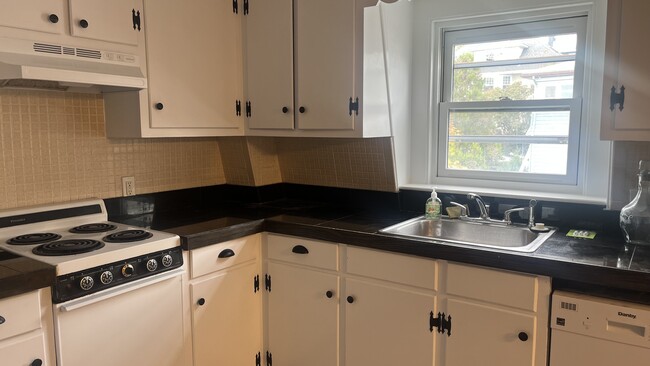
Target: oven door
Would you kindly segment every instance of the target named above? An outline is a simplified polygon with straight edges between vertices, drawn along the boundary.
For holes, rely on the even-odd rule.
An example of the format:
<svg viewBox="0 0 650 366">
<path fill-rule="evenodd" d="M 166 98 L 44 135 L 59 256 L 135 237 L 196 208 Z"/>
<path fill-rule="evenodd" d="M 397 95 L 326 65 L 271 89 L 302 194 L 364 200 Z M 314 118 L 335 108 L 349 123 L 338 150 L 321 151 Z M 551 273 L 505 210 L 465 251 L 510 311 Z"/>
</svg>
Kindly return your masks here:
<svg viewBox="0 0 650 366">
<path fill-rule="evenodd" d="M 182 269 L 181 268 L 63 303 L 54 305 L 57 360 L 59 366 L 104 366 L 127 365 L 150 366 L 176 366 L 186 364 L 186 354 L 183 345 Z"/>
</svg>

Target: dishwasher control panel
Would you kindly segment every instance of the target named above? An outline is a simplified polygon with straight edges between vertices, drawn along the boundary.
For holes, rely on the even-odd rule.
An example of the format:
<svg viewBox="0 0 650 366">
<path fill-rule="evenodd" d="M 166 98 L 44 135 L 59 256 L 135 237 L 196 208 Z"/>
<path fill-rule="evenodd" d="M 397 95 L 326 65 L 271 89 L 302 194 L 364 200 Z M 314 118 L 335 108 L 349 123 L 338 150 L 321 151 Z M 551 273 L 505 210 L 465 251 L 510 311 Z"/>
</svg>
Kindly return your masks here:
<svg viewBox="0 0 650 366">
<path fill-rule="evenodd" d="M 650 306 L 637 304 L 580 294 L 560 291 L 555 291 L 553 295 L 551 313 L 551 328 L 555 330 L 561 330 L 572 333 L 580 334 L 592 337 L 610 340 L 647 347 L 650 340 Z"/>
</svg>

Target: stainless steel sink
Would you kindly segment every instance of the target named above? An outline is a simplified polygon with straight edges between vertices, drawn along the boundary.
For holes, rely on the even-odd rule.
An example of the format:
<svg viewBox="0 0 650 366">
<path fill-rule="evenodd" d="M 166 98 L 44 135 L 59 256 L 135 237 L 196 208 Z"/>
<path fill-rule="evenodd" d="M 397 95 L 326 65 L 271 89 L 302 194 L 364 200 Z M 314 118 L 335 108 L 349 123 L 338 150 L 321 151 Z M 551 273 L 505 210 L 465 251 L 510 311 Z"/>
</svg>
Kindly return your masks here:
<svg viewBox="0 0 650 366">
<path fill-rule="evenodd" d="M 556 231 L 554 229 L 544 233 L 533 232 L 527 226 L 507 225 L 498 225 L 486 223 L 446 219 L 442 219 L 437 221 L 424 219 L 424 217 L 419 217 L 379 230 L 383 233 L 405 237 L 429 240 L 437 242 L 486 247 L 523 252 L 533 252 Z"/>
</svg>

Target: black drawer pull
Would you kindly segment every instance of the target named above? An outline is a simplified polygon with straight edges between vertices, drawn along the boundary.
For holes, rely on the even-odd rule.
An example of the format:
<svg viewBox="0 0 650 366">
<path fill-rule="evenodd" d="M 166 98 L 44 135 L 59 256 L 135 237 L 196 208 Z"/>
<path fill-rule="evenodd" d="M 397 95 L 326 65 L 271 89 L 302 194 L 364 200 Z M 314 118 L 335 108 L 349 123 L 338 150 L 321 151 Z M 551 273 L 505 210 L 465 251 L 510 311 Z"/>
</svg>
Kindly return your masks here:
<svg viewBox="0 0 650 366">
<path fill-rule="evenodd" d="M 346 299 L 348 303 L 352 304 L 355 300 L 353 296 L 347 296 L 347 298 Z"/>
<path fill-rule="evenodd" d="M 309 253 L 308 249 L 304 246 L 300 245 L 297 245 L 292 248 L 292 252 L 298 254 L 307 254 Z"/>
<path fill-rule="evenodd" d="M 4 317 L 0 316 L 0 324 L 1 326 L 4 322 L 5 324 L 6 319 Z"/>
<path fill-rule="evenodd" d="M 289 108 L 285 106 L 282 108 L 282 112 L 285 114 L 289 112 Z"/>
<path fill-rule="evenodd" d="M 225 249 L 219 253 L 218 258 L 227 258 L 235 256 L 235 252 L 231 249 Z"/>
<path fill-rule="evenodd" d="M 42 366 L 43 362 L 41 359 L 36 359 L 29 365 L 32 366 Z"/>
<path fill-rule="evenodd" d="M 329 290 L 326 293 L 326 297 L 328 298 L 332 298 L 334 294 L 333 291 Z"/>
<path fill-rule="evenodd" d="M 203 306 L 205 303 L 206 302 L 204 298 L 199 298 L 201 299 L 198 299 L 197 303 L 199 306 Z"/>
<path fill-rule="evenodd" d="M 520 332 L 518 335 L 519 340 L 523 341 L 521 342 L 526 342 L 528 340 L 529 336 L 524 332 Z"/>
<path fill-rule="evenodd" d="M 160 102 L 159 102 L 155 104 L 155 108 L 158 110 L 163 110 L 164 106 L 164 104 Z"/>
<path fill-rule="evenodd" d="M 85 29 L 88 28 L 89 24 L 89 22 L 85 19 L 81 19 L 79 22 L 79 24 L 81 27 Z"/>
<path fill-rule="evenodd" d="M 59 17 L 55 14 L 51 14 L 48 16 L 48 20 L 52 23 L 54 24 L 58 23 L 59 19 Z"/>
</svg>

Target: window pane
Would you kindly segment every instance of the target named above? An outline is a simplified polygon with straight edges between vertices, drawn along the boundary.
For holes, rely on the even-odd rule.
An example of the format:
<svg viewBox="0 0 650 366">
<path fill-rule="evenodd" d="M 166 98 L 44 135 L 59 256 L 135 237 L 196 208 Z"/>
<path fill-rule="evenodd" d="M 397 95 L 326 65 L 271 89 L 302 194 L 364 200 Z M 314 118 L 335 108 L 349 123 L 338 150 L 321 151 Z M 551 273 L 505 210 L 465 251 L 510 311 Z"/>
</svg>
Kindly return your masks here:
<svg viewBox="0 0 650 366">
<path fill-rule="evenodd" d="M 563 61 L 561 62 L 549 62 L 517 65 L 487 66 L 472 68 L 457 68 L 453 70 L 452 91 L 452 101 L 458 102 L 475 101 L 497 101 L 506 98 L 513 100 L 535 100 L 565 98 L 572 98 L 575 63 L 574 61 Z M 547 93 L 552 89 L 562 90 L 562 92 Z"/>
<path fill-rule="evenodd" d="M 558 57 L 570 55 L 575 55 L 577 43 L 577 34 L 556 35 L 542 37 L 519 39 L 515 39 L 492 42 L 457 44 L 454 47 L 454 67 L 462 64 L 473 63 L 481 63 L 491 61 L 515 61 L 554 57 Z"/>
<path fill-rule="evenodd" d="M 544 174 L 566 174 L 568 154 L 569 110 L 539 110 L 537 111 L 452 111 L 449 115 L 447 162 L 447 169 Z"/>
</svg>

